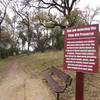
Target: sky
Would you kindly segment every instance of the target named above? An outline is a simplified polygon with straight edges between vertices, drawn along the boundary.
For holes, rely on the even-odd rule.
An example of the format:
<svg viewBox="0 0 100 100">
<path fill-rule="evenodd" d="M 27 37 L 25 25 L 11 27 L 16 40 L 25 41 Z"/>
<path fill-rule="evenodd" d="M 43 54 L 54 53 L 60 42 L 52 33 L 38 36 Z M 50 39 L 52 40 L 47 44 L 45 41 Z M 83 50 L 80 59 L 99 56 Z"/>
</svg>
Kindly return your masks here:
<svg viewBox="0 0 100 100">
<path fill-rule="evenodd" d="M 100 0 L 80 0 L 80 1 L 76 7 L 77 7 L 82 10 L 86 10 L 85 9 L 87 6 L 91 8 L 95 9 L 99 7 L 100 9 Z M 95 19 L 100 21 L 100 13 L 98 16 L 97 15 Z M 96 24 L 100 24 L 100 23 L 96 23 Z M 95 23 L 94 22 L 94 24 L 95 24 Z M 99 27 L 99 29 L 100 29 L 100 28 Z"/>
<path fill-rule="evenodd" d="M 79 4 L 78 5 L 79 8 L 83 9 L 87 6 L 90 6 L 92 8 L 100 7 L 100 0 L 80 0 Z"/>
</svg>

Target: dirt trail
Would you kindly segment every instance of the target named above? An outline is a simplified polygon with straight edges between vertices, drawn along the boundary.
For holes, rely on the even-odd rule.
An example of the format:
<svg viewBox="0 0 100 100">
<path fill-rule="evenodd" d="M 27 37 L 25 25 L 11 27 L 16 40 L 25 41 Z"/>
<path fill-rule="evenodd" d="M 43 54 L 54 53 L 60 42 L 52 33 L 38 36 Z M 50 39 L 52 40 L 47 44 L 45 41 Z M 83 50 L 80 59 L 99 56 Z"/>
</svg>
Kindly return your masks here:
<svg viewBox="0 0 100 100">
<path fill-rule="evenodd" d="M 34 78 L 36 77 L 31 78 L 31 76 L 23 71 L 23 67 L 22 69 L 23 65 L 19 62 L 17 61 L 13 61 L 7 66 L 11 66 L 9 68 L 4 75 L 4 79 L 3 77 L 2 81 L 0 81 L 0 100 L 55 100 L 54 96 L 51 92 L 46 86 L 40 78 Z"/>
</svg>

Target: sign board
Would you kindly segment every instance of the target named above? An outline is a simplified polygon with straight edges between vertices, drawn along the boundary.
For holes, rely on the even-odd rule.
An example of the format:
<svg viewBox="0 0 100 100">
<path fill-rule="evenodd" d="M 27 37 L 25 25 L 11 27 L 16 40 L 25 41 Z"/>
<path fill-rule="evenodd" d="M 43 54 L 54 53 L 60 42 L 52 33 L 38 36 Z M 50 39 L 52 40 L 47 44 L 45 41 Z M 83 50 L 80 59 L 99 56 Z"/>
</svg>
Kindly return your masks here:
<svg viewBox="0 0 100 100">
<path fill-rule="evenodd" d="M 97 24 L 93 25 L 89 25 L 87 26 L 75 27 L 67 28 L 65 29 L 64 40 L 64 69 L 66 70 L 70 70 L 82 72 L 88 72 L 97 73 L 98 71 L 98 41 L 99 29 L 99 25 Z"/>
</svg>

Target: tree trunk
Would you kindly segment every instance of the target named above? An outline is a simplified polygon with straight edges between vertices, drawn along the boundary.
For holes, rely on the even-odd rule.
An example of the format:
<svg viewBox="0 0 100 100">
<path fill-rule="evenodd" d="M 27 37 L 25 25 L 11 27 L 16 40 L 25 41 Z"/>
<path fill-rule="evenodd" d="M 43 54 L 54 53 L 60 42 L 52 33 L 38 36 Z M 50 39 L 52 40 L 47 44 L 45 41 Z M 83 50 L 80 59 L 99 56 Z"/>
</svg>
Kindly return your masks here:
<svg viewBox="0 0 100 100">
<path fill-rule="evenodd" d="M 1 24 L 0 26 L 0 43 L 1 41 Z"/>
<path fill-rule="evenodd" d="M 30 50 L 29 49 L 30 45 L 30 41 L 29 39 L 28 44 L 27 55 L 29 55 Z"/>
</svg>

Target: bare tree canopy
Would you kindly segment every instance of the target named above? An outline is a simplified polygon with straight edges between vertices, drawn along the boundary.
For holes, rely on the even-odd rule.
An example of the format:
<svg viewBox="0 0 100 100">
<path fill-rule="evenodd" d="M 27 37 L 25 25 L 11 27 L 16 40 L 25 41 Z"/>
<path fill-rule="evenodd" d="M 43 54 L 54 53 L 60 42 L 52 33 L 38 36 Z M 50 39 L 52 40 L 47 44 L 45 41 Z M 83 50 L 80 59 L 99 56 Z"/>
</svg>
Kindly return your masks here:
<svg viewBox="0 0 100 100">
<path fill-rule="evenodd" d="M 12 0 L 0 0 L 0 26 L 3 21 L 5 17 L 7 10 L 8 7 L 11 1 Z"/>
<path fill-rule="evenodd" d="M 49 9 L 50 10 L 55 8 L 56 9 L 60 12 L 65 16 L 69 15 L 76 3 L 77 3 L 81 0 L 25 0 L 23 1 L 24 5 L 29 5 L 30 7 L 34 7 L 38 8 L 42 9 L 41 8 L 45 9 Z M 35 1 L 35 6 L 34 4 Z"/>
<path fill-rule="evenodd" d="M 34 7 L 34 8 L 39 10 L 40 11 L 42 9 L 47 10 L 48 14 L 49 18 L 50 17 L 50 22 L 51 20 L 53 24 L 52 27 L 49 28 L 54 28 L 56 26 L 60 26 L 62 29 L 65 28 L 65 27 L 69 22 L 69 19 L 68 21 L 71 12 L 75 6 L 80 0 L 24 0 L 23 3 L 24 7 L 28 6 L 28 7 L 32 8 L 30 7 Z M 57 10 L 55 11 L 59 12 L 58 16 L 61 15 L 60 18 L 61 16 L 65 17 L 66 21 L 67 24 L 66 25 L 62 25 L 62 24 L 58 22 L 60 21 L 57 21 L 51 18 L 50 14 L 51 16 L 51 12 L 52 14 L 51 10 L 55 10 L 53 11 Z M 41 23 L 41 20 L 39 20 L 41 24 L 43 25 L 43 23 Z M 57 19 L 59 19 L 58 17 Z"/>
<path fill-rule="evenodd" d="M 99 15 L 100 15 L 100 7 L 98 8 L 92 9 L 94 8 L 86 7 L 83 13 L 84 17 L 83 15 L 83 19 L 89 23 L 90 24 L 92 24 L 94 22 L 99 22 L 100 24 L 100 21 L 95 18 Z"/>
</svg>

